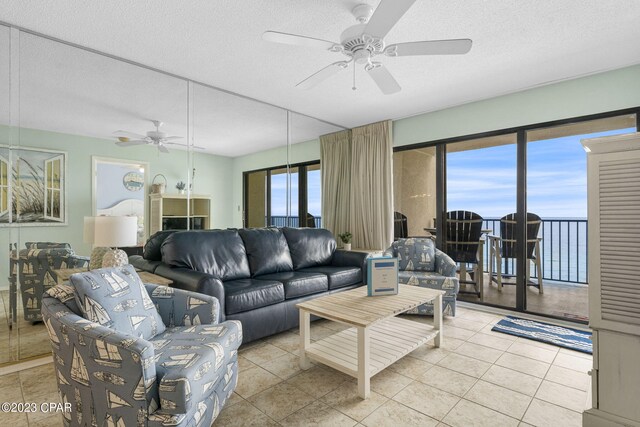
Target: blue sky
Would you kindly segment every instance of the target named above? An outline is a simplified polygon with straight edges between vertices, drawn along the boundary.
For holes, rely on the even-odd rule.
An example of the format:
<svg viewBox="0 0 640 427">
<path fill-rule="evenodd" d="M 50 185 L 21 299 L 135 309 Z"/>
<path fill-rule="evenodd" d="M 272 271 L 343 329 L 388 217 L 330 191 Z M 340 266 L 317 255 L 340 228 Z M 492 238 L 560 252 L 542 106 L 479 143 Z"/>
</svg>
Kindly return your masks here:
<svg viewBox="0 0 640 427">
<path fill-rule="evenodd" d="M 634 128 L 620 130 L 581 135 L 532 142 L 527 145 L 528 155 L 527 176 L 528 210 L 544 218 L 587 218 L 586 155 L 579 141 L 586 138 L 632 132 Z M 516 144 L 451 153 L 447 154 L 447 194 L 448 210 L 471 210 L 486 218 L 499 218 L 516 210 Z M 286 174 L 272 175 L 272 216 L 286 216 Z M 316 217 L 321 215 L 321 193 L 320 170 L 308 172 L 309 212 Z M 293 173 L 291 177 L 291 215 L 298 216 L 298 173 Z"/>
<path fill-rule="evenodd" d="M 587 218 L 587 198 L 586 153 L 580 143 L 580 139 L 631 132 L 635 129 L 620 130 L 573 136 L 531 142 L 527 146 L 527 198 L 528 211 L 533 212 L 544 218 Z M 447 154 L 447 210 L 471 210 L 486 218 L 499 218 L 516 210 L 516 144 L 500 146 Z"/>
<path fill-rule="evenodd" d="M 286 174 L 279 174 L 277 175 L 272 175 L 271 182 L 272 203 L 271 207 L 272 211 L 272 216 L 286 216 Z M 307 171 L 308 191 L 308 212 L 315 216 L 321 216 L 321 187 L 320 170 Z M 298 216 L 298 172 L 291 174 L 291 216 Z"/>
</svg>

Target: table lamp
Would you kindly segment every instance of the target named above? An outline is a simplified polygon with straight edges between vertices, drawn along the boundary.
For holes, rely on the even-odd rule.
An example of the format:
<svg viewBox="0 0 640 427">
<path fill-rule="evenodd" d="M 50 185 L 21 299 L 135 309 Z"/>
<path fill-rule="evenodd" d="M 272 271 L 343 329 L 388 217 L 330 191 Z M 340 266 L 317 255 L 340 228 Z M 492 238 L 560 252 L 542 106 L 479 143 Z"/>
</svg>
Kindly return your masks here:
<svg viewBox="0 0 640 427">
<path fill-rule="evenodd" d="M 116 248 L 120 247 L 135 246 L 137 243 L 137 226 L 138 218 L 134 216 L 99 216 L 90 218 L 89 222 L 85 217 L 85 240 L 91 236 L 91 229 L 93 228 L 93 244 L 97 247 L 107 247 L 111 249 L 106 252 L 102 258 L 102 267 L 114 267 L 124 265 L 128 263 L 128 255 L 122 250 Z M 94 223 L 92 228 L 91 223 Z"/>
<path fill-rule="evenodd" d="M 95 217 L 84 217 L 83 237 L 83 241 L 92 245 L 92 251 L 90 257 L 89 266 L 89 270 L 97 269 L 102 267 L 102 261 L 105 254 L 111 250 L 111 248 L 103 247 L 98 247 L 94 246 L 95 224 Z"/>
</svg>

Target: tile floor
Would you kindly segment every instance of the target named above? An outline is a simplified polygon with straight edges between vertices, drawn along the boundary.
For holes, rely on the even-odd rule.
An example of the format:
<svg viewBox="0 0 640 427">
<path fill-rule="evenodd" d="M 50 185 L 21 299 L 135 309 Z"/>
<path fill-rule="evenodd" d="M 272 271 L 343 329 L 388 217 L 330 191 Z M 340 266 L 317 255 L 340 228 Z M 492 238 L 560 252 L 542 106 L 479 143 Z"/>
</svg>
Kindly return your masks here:
<svg viewBox="0 0 640 427">
<path fill-rule="evenodd" d="M 460 307 L 456 318 L 445 318 L 444 346 L 437 350 L 427 343 L 373 378 L 371 398 L 364 401 L 358 398 L 356 381 L 335 370 L 318 365 L 306 371 L 300 370 L 297 363 L 298 339 L 295 329 L 242 347 L 239 352 L 240 378 L 236 391 L 215 422 L 213 426 L 413 426 L 449 426 L 453 427 L 486 426 L 581 426 L 581 412 L 586 406 L 587 390 L 591 382 L 586 372 L 591 368 L 591 356 L 532 341 L 494 332 L 489 329 L 503 316 Z M 0 377 L 0 401 L 57 401 L 56 386 L 52 364 Z M 40 414 L 8 416 L 4 413 L 0 418 L 5 424 L 39 426 L 61 425 L 61 417 Z M 325 320 L 312 323 L 312 339 L 319 339 L 343 327 Z M 412 319 L 430 323 L 432 318 L 408 316 Z"/>
</svg>

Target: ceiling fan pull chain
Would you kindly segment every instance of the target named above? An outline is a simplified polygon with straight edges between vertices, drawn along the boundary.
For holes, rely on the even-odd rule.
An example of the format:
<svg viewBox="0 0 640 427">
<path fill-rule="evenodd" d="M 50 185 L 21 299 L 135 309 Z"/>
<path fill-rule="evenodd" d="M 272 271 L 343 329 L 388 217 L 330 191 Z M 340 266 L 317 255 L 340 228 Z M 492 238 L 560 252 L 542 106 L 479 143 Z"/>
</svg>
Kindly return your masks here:
<svg viewBox="0 0 640 427">
<path fill-rule="evenodd" d="M 353 84 L 352 89 L 353 91 L 357 90 L 356 83 L 356 64 L 354 61 L 353 66 Z"/>
</svg>

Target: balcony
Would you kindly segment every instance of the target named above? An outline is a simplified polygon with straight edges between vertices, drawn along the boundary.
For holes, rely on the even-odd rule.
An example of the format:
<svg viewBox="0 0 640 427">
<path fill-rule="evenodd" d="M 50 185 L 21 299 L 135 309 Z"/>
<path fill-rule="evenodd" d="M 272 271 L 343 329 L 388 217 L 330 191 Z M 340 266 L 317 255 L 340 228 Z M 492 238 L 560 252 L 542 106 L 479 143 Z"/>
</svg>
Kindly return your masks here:
<svg viewBox="0 0 640 427">
<path fill-rule="evenodd" d="M 586 219 L 550 218 L 543 218 L 539 234 L 541 239 L 542 271 L 544 294 L 540 295 L 536 287 L 527 290 L 527 307 L 529 311 L 581 321 L 587 320 L 588 312 L 588 298 L 587 294 L 588 278 L 588 223 Z M 497 286 L 489 276 L 489 245 L 484 245 L 484 285 L 482 302 L 511 308 L 515 308 L 515 286 L 508 285 L 515 283 L 514 279 L 505 279 L 502 293 L 498 291 Z M 278 227 L 299 227 L 299 217 L 272 216 L 270 225 Z M 482 229 L 492 230 L 491 235 L 500 235 L 500 218 L 485 218 Z M 503 260 L 503 275 L 513 274 L 515 270 L 515 259 Z M 458 299 L 463 301 L 481 302 L 476 296 L 468 294 L 459 294 Z M 322 225 L 321 217 L 314 217 L 315 227 L 319 229 Z M 535 268 L 531 268 L 531 279 L 536 280 Z"/>
<path fill-rule="evenodd" d="M 537 288 L 527 287 L 527 311 L 561 317 L 571 320 L 586 321 L 588 317 L 588 223 L 587 219 L 561 218 L 543 218 L 538 237 L 541 238 L 541 263 L 544 294 L 540 295 Z M 484 245 L 484 262 L 483 269 L 484 275 L 483 302 L 511 308 L 515 307 L 515 286 L 508 286 L 515 283 L 514 277 L 502 282 L 507 284 L 500 293 L 496 283 L 492 282 L 488 272 L 490 260 L 489 245 Z M 500 236 L 500 218 L 484 218 L 483 229 L 492 230 L 491 234 Z M 505 276 L 515 272 L 515 259 L 503 260 L 502 272 Z M 479 298 L 469 294 L 460 294 L 458 300 L 473 302 L 479 302 Z M 532 281 L 537 282 L 536 271 L 532 264 L 530 269 Z"/>
</svg>

